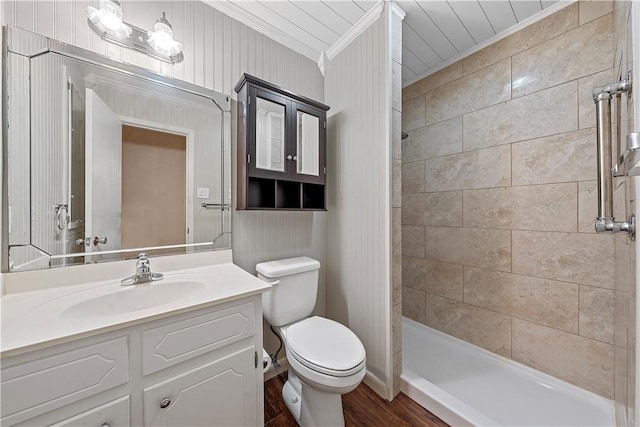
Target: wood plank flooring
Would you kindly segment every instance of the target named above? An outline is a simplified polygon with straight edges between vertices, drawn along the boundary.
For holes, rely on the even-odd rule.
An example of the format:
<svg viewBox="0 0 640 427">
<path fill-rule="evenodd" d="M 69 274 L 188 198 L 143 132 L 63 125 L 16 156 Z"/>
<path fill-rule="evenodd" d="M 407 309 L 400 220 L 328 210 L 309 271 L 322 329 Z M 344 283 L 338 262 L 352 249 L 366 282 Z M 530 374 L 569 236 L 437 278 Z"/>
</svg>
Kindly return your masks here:
<svg viewBox="0 0 640 427">
<path fill-rule="evenodd" d="M 406 396 L 401 393 L 390 403 L 379 396 L 363 382 L 356 390 L 343 396 L 343 404 L 346 426 L 398 427 L 403 426 L 447 427 L 447 424 Z M 286 406 L 281 395 L 281 391 L 286 379 L 286 372 L 269 380 L 265 384 L 265 426 L 272 427 L 298 427 L 295 419 Z"/>
</svg>

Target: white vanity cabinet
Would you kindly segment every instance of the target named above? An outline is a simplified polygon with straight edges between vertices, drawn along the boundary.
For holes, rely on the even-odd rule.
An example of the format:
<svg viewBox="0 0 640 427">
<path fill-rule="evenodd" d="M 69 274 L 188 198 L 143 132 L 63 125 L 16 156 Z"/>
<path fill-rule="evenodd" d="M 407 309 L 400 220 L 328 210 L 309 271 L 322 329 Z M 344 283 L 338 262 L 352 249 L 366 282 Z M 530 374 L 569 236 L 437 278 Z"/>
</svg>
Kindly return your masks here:
<svg viewBox="0 0 640 427">
<path fill-rule="evenodd" d="M 257 355 L 262 352 L 262 322 L 260 294 L 205 308 L 144 322 L 55 346 L 3 358 L 0 383 L 2 426 L 35 425 L 116 427 L 133 425 L 160 426 L 246 426 L 263 424 L 262 364 Z"/>
</svg>

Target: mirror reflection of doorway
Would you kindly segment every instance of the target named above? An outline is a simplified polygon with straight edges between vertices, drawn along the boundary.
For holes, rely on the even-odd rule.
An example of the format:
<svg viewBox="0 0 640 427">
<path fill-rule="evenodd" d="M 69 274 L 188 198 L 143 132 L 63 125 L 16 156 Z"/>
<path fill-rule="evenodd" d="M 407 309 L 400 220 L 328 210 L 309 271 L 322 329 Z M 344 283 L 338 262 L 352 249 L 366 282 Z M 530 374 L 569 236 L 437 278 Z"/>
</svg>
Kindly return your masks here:
<svg viewBox="0 0 640 427">
<path fill-rule="evenodd" d="M 121 227 L 123 248 L 132 248 L 179 244 L 186 244 L 187 226 L 186 210 L 187 198 L 186 190 L 187 162 L 187 139 L 185 135 L 175 134 L 152 129 L 137 127 L 124 124 L 122 128 L 122 216 Z M 170 251 L 175 254 L 175 249 Z"/>
</svg>

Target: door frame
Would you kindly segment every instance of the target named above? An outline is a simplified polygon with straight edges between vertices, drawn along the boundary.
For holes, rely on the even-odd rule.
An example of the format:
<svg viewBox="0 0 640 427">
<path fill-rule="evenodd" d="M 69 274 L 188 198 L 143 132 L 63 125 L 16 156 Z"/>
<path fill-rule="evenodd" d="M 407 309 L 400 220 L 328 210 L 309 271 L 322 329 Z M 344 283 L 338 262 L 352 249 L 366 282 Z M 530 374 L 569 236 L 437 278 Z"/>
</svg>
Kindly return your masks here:
<svg viewBox="0 0 640 427">
<path fill-rule="evenodd" d="M 195 201 L 194 180 L 195 182 L 194 149 L 193 144 L 195 140 L 195 130 L 190 128 L 185 128 L 152 121 L 123 115 L 117 114 L 121 120 L 123 125 L 127 125 L 151 130 L 180 135 L 186 137 L 186 172 L 186 218 L 185 243 L 190 244 L 194 243 L 194 237 L 195 214 L 196 210 L 194 205 Z"/>
</svg>

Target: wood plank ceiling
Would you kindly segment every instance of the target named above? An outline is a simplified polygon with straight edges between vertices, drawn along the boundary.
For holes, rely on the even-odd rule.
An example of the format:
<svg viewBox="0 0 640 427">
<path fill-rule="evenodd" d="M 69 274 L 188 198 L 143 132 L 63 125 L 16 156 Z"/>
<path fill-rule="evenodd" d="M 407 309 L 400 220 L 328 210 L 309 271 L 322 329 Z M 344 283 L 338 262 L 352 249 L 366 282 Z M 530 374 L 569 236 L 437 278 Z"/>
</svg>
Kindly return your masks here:
<svg viewBox="0 0 640 427">
<path fill-rule="evenodd" d="M 507 30 L 513 26 L 555 4 L 557 0 L 400 0 L 396 2 L 407 13 L 403 24 L 403 84 L 408 84 L 427 75 L 452 59 L 465 54 L 479 44 Z M 376 1 L 344 0 L 270 0 L 220 1 L 204 0 L 208 4 L 226 13 L 234 12 L 236 18 L 304 55 L 317 61 L 321 54 L 333 45 L 377 3 Z"/>
</svg>

